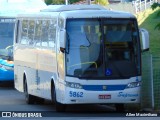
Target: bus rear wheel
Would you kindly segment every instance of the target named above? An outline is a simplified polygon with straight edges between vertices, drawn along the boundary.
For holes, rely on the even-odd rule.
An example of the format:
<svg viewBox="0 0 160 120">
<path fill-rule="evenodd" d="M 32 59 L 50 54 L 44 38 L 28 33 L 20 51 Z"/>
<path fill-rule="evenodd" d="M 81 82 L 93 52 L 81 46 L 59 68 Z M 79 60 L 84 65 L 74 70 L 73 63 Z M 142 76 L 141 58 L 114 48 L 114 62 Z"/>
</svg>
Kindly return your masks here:
<svg viewBox="0 0 160 120">
<path fill-rule="evenodd" d="M 28 89 L 27 82 L 26 79 L 24 83 L 24 88 L 25 100 L 27 104 L 34 104 L 34 96 L 33 96 L 28 93 Z"/>
<path fill-rule="evenodd" d="M 51 93 L 52 101 L 55 105 L 56 111 L 59 112 L 65 112 L 66 108 L 66 105 L 64 104 L 60 104 L 62 103 L 57 102 L 56 95 L 55 87 L 52 83 Z"/>
<path fill-rule="evenodd" d="M 44 104 L 45 100 L 45 99 L 35 96 L 34 95 L 34 100 L 36 104 Z"/>
</svg>

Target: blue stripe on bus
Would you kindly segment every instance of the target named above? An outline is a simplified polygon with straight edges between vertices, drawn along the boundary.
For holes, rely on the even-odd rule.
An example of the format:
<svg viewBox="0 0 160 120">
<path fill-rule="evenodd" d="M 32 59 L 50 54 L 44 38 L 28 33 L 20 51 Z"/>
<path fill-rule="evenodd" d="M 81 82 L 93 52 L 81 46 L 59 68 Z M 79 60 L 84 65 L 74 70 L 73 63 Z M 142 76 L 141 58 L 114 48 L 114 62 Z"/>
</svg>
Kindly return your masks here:
<svg viewBox="0 0 160 120">
<path fill-rule="evenodd" d="M 125 89 L 127 85 L 83 85 L 83 89 L 85 90 L 92 91 L 110 91 L 123 90 Z"/>
</svg>

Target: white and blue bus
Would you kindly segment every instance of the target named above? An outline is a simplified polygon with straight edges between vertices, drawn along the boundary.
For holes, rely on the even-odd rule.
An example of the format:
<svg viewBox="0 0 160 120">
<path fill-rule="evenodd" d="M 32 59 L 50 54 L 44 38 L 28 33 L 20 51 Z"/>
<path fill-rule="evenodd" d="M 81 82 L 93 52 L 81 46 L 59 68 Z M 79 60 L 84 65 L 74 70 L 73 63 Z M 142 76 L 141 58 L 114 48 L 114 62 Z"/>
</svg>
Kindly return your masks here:
<svg viewBox="0 0 160 120">
<path fill-rule="evenodd" d="M 124 104 L 131 103 L 140 103 L 141 76 L 142 71 L 141 66 L 141 50 L 149 50 L 149 36 L 146 30 L 142 29 L 141 31 L 142 37 L 142 48 L 140 43 L 139 30 L 135 16 L 129 13 L 113 11 L 107 10 L 100 6 L 94 5 L 60 5 L 56 6 L 52 5 L 38 13 L 32 14 L 22 14 L 17 16 L 16 23 L 14 46 L 14 57 L 15 65 L 14 69 L 15 73 L 15 88 L 20 91 L 25 93 L 26 102 L 30 104 L 35 102 L 41 98 L 41 100 L 46 99 L 52 100 L 55 104 L 57 111 L 65 111 L 66 105 L 73 104 L 104 104 L 111 103 L 115 104 L 117 109 L 122 108 Z"/>
<path fill-rule="evenodd" d="M 13 41 L 14 31 L 15 21 L 16 15 L 22 13 L 32 11 L 32 12 L 37 11 L 38 11 L 43 8 L 47 6 L 46 5 L 43 1 L 39 0 L 29 1 L 31 0 L 3 0 L 2 2 L 1 0 L 0 11 L 0 82 L 5 82 L 12 81 L 13 83 L 14 77 L 14 70 L 13 53 Z"/>
</svg>

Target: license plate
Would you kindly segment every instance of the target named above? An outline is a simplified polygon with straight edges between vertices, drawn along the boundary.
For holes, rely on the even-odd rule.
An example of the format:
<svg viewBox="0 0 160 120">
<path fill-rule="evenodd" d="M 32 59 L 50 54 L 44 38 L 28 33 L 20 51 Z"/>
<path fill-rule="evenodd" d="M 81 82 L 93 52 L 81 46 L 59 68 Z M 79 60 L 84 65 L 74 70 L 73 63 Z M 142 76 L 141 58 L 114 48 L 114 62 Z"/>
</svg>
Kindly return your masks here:
<svg viewBox="0 0 160 120">
<path fill-rule="evenodd" d="M 99 95 L 99 99 L 111 99 L 111 95 Z"/>
</svg>

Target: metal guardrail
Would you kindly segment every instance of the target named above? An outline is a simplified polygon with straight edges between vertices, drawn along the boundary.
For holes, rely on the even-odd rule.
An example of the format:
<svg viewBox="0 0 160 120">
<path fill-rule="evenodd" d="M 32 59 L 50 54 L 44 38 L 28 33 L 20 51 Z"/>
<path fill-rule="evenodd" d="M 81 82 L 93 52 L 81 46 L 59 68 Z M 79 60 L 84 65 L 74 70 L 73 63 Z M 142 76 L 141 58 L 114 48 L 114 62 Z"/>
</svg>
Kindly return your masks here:
<svg viewBox="0 0 160 120">
<path fill-rule="evenodd" d="M 156 110 L 160 110 L 160 57 L 153 56 L 150 54 L 146 54 L 148 55 L 143 55 L 142 60 L 142 83 L 141 96 L 142 94 L 141 99 L 141 107 L 144 108 L 150 108 Z"/>
<path fill-rule="evenodd" d="M 151 7 L 151 5 L 155 2 L 157 2 L 157 0 L 142 0 L 144 1 L 140 0 L 135 0 L 137 1 L 133 1 L 132 3 L 134 7 L 136 15 L 138 12 L 141 12 Z"/>
<path fill-rule="evenodd" d="M 133 13 L 131 14 L 136 14 L 145 10 L 151 7 L 151 5 L 155 2 L 157 2 L 157 0 L 135 0 L 137 1 L 127 2 L 113 3 L 106 6 L 107 9 L 117 10 L 120 11 L 125 11 Z"/>
</svg>

